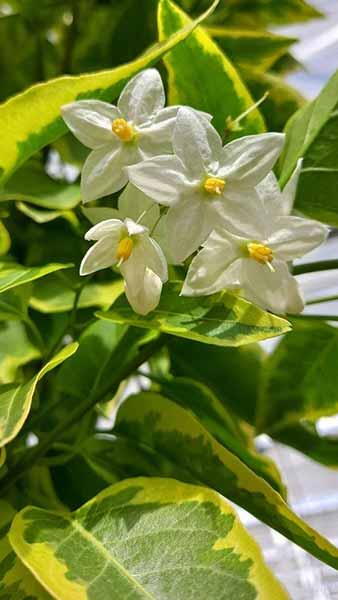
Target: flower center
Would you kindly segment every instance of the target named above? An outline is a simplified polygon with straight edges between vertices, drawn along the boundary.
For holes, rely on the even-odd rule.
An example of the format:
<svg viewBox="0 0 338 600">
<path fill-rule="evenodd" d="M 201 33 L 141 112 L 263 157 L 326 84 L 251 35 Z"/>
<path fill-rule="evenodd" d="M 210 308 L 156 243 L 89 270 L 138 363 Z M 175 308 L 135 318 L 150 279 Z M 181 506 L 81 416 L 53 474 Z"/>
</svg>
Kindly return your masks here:
<svg viewBox="0 0 338 600">
<path fill-rule="evenodd" d="M 263 264 L 270 263 L 273 259 L 273 252 L 270 247 L 266 246 L 261 243 L 251 242 L 247 244 L 247 249 L 250 257 Z"/>
<path fill-rule="evenodd" d="M 135 136 L 135 132 L 132 126 L 123 118 L 116 118 L 112 123 L 112 131 L 118 136 L 121 141 L 125 142 L 129 142 L 133 140 Z"/>
<path fill-rule="evenodd" d="M 122 262 L 127 260 L 130 256 L 132 252 L 133 248 L 133 241 L 131 237 L 125 237 L 120 240 L 120 241 L 117 248 L 117 258 L 119 262 Z"/>
<path fill-rule="evenodd" d="M 206 192 L 210 194 L 217 195 L 221 195 L 224 189 L 225 185 L 225 180 L 215 177 L 207 177 L 203 183 L 203 187 Z"/>
</svg>

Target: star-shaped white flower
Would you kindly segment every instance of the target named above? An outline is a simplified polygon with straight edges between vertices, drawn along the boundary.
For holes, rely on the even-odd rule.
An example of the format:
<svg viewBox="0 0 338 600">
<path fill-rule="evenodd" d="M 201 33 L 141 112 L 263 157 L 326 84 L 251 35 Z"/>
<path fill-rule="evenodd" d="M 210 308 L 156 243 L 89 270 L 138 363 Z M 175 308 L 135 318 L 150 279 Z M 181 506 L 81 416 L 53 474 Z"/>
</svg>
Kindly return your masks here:
<svg viewBox="0 0 338 600">
<path fill-rule="evenodd" d="M 181 262 L 196 250 L 206 238 L 218 222 L 219 215 L 226 214 L 233 217 L 236 225 L 241 213 L 256 194 L 255 187 L 270 171 L 280 152 L 284 141 L 284 134 L 269 133 L 244 137 L 234 141 L 223 147 L 220 136 L 208 121 L 200 118 L 190 109 L 181 108 L 178 113 L 172 141 L 175 156 L 158 156 L 128 168 L 130 181 L 157 202 L 170 207 L 166 219 L 170 252 L 176 263 Z"/>
<path fill-rule="evenodd" d="M 155 240 L 150 237 L 148 228 L 126 216 L 123 220 L 119 218 L 110 218 L 99 222 L 88 231 L 84 237 L 88 240 L 94 240 L 95 244 L 88 250 L 81 263 L 80 274 L 86 275 L 108 267 L 118 266 L 125 281 L 125 290 L 128 300 L 135 312 L 145 315 L 156 307 L 159 301 L 163 283 L 168 280 L 167 264 L 163 252 Z M 109 215 L 109 211 L 113 211 L 122 217 L 126 212 L 139 213 L 139 217 L 143 217 L 144 221 L 154 225 L 159 214 L 159 207 L 155 205 L 148 199 L 137 197 L 140 192 L 128 187 L 121 197 L 119 204 L 119 212 L 112 209 L 87 209 L 88 216 L 94 220 L 101 214 Z M 130 212 L 130 202 L 134 200 L 134 204 Z"/>
<path fill-rule="evenodd" d="M 301 294 L 296 280 L 289 271 L 288 262 L 301 257 L 324 241 L 327 235 L 327 228 L 318 222 L 295 216 L 288 216 L 292 208 L 300 164 L 287 186 L 282 193 L 272 172 L 257 188 L 259 195 L 251 199 L 251 214 L 254 218 L 248 233 L 244 224 L 240 235 L 236 235 L 221 227 L 214 230 L 204 244 L 202 249 L 192 261 L 181 294 L 191 296 L 208 295 L 226 289 L 240 289 L 245 297 L 263 308 L 279 314 L 289 313 L 293 314 L 301 312 L 304 306 Z"/>
<path fill-rule="evenodd" d="M 176 117 L 179 107 L 175 106 L 165 108 L 165 94 L 163 84 L 158 71 L 154 69 L 148 69 L 141 72 L 130 80 L 120 95 L 117 106 L 97 100 L 80 100 L 62 107 L 62 116 L 72 133 L 86 146 L 92 150 L 84 164 L 81 180 L 82 200 L 87 202 L 118 191 L 128 182 L 128 174 L 125 167 L 158 154 L 168 153 L 172 151 L 171 138 Z M 202 113 L 206 118 L 210 118 L 206 113 Z"/>
</svg>

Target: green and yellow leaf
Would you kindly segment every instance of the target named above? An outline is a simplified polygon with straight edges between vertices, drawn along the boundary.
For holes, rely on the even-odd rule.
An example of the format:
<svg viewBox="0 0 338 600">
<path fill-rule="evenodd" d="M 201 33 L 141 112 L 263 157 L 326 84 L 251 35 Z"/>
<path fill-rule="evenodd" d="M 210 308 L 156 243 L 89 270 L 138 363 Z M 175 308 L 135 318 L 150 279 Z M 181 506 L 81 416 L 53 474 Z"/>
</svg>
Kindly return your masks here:
<svg viewBox="0 0 338 600">
<path fill-rule="evenodd" d="M 253 471 L 264 479 L 285 498 L 286 492 L 281 476 L 274 462 L 268 457 L 262 455 L 247 443 L 247 439 L 226 407 L 208 387 L 192 379 L 181 377 L 175 377 L 161 383 L 160 392 L 165 396 L 184 408 L 190 410 L 207 430 L 226 448 L 235 455 Z"/>
<path fill-rule="evenodd" d="M 249 29 L 238 29 L 226 27 L 207 27 L 206 29 L 208 34 L 215 39 L 227 56 L 237 65 L 264 71 L 268 70 L 273 65 L 275 61 L 286 53 L 290 46 L 297 41 L 297 38 L 288 37 L 268 32 L 263 30 Z"/>
<path fill-rule="evenodd" d="M 298 91 L 286 83 L 282 78 L 271 73 L 263 73 L 258 71 L 253 68 L 242 68 L 241 73 L 247 86 L 256 101 L 260 100 L 267 91 L 268 95 L 259 107 L 267 125 L 269 131 L 282 131 L 288 121 L 294 113 L 304 106 L 305 100 Z"/>
<path fill-rule="evenodd" d="M 253 104 L 253 100 L 235 69 L 222 51 L 202 27 L 196 29 L 192 35 L 169 53 L 164 59 L 168 72 L 169 100 L 171 104 L 183 104 L 205 111 L 213 115 L 213 124 L 221 135 L 225 131 L 227 117 L 236 118 L 249 107 Z M 160 0 L 158 18 L 160 40 L 165 40 L 183 27 L 189 26 L 192 22 L 188 16 L 170 0 Z M 264 123 L 259 111 L 255 109 L 242 121 L 243 129 L 242 134 L 257 133 L 265 130 Z"/>
<path fill-rule="evenodd" d="M 250 303 L 230 293 L 222 293 L 200 298 L 178 296 L 181 288 L 181 283 L 168 283 L 164 288 L 158 307 L 147 316 L 138 315 L 132 309 L 124 296 L 118 298 L 109 311 L 98 313 L 97 317 L 118 323 L 131 325 L 159 331 L 165 333 L 206 343 L 222 346 L 239 346 L 282 334 L 290 330 L 290 324 L 285 320 L 262 310 Z"/>
<path fill-rule="evenodd" d="M 12 520 L 15 515 L 15 510 L 6 502 L 0 499 L 0 598 L 11 600 L 51 600 L 52 597 L 48 594 L 31 573 L 24 565 L 13 550 L 8 539 L 8 532 L 10 528 Z"/>
<path fill-rule="evenodd" d="M 138 444 L 152 449 L 156 455 L 164 456 L 172 465 L 170 475 L 189 482 L 202 483 L 216 490 L 236 503 L 301 547 L 332 567 L 338 568 L 338 549 L 295 514 L 276 491 L 262 478 L 258 476 L 251 470 L 236 456 L 217 441 L 197 420 L 193 415 L 163 396 L 148 392 L 129 397 L 122 405 L 118 412 L 114 432 Z"/>
<path fill-rule="evenodd" d="M 10 533 L 10 541 L 21 560 L 27 565 L 54 597 L 60 600 L 72 600 L 124 598 L 174 600 L 201 600 L 218 598 L 226 592 L 228 597 L 239 597 L 245 600 L 272 600 L 285 600 L 288 596 L 266 566 L 256 544 L 244 529 L 233 510 L 222 497 L 210 490 L 168 479 L 137 478 L 124 481 L 111 486 L 69 516 L 28 506 L 15 517 Z"/>
<path fill-rule="evenodd" d="M 59 365 L 77 351 L 78 343 L 72 343 L 65 347 L 47 363 L 43 367 L 32 379 L 25 383 L 17 385 L 16 383 L 0 386 L 0 447 L 9 443 L 18 433 L 22 427 L 29 413 L 33 397 L 38 383 L 45 374 Z"/>
<path fill-rule="evenodd" d="M 172 48 L 187 37 L 194 29 L 200 23 L 213 11 L 219 0 L 215 0 L 210 8 L 196 20 L 192 21 L 175 33 L 165 42 L 153 46 L 139 58 L 132 62 L 113 69 L 77 76 L 65 76 L 32 86 L 22 93 L 11 98 L 0 106 L 0 120 L 2 125 L 0 143 L 0 182 L 4 183 L 26 160 L 40 149 L 61 137 L 68 130 L 60 115 L 60 109 L 62 105 L 79 99 L 92 98 L 108 101 L 115 99 L 129 79 L 141 70 L 153 64 Z"/>
<path fill-rule="evenodd" d="M 71 267 L 73 265 L 69 264 L 52 263 L 42 266 L 28 267 L 14 263 L 8 262 L 0 263 L 0 293 L 5 292 L 8 290 L 35 280 L 57 271 Z"/>
</svg>

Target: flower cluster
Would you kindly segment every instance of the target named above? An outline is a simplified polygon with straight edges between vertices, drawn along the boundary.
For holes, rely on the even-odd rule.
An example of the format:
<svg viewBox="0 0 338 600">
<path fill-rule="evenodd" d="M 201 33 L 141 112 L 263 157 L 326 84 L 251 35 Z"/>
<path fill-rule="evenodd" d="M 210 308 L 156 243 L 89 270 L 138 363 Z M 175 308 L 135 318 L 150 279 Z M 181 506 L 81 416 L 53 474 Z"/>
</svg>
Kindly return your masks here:
<svg viewBox="0 0 338 600">
<path fill-rule="evenodd" d="M 76 137 L 92 150 L 84 165 L 81 182 L 83 203 L 88 202 L 124 189 L 118 200 L 118 208 L 96 207 L 85 211 L 94 225 L 84 237 L 95 242 L 82 260 L 80 271 L 82 276 L 112 266 L 118 268 L 124 278 L 127 298 L 135 312 L 145 315 L 156 307 L 160 299 L 162 284 L 168 280 L 167 263 L 178 264 L 189 259 L 189 265 L 181 293 L 190 296 L 208 295 L 223 289 L 236 289 L 246 298 L 264 308 L 280 314 L 300 312 L 304 306 L 298 284 L 289 271 L 288 262 L 300 257 L 323 242 L 327 234 L 327 228 L 318 222 L 291 215 L 301 164 L 301 160 L 285 188 L 281 191 L 272 169 L 282 149 L 284 134 L 270 133 L 242 137 L 223 146 L 221 138 L 210 122 L 212 117 L 205 113 L 181 106 L 165 107 L 165 94 L 161 79 L 156 69 L 147 69 L 131 79 L 122 92 L 116 106 L 100 101 L 84 100 L 64 106 L 62 110 L 64 120 Z"/>
</svg>

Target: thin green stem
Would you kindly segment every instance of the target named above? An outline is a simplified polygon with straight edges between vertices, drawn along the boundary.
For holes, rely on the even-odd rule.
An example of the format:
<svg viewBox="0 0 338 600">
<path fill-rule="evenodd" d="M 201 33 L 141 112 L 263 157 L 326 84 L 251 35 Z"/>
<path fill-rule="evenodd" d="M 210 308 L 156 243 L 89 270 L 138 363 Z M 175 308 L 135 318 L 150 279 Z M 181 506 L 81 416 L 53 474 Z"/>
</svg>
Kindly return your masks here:
<svg viewBox="0 0 338 600">
<path fill-rule="evenodd" d="M 317 304 L 328 302 L 330 302 L 338 300 L 338 295 L 332 295 L 330 296 L 325 296 L 313 299 L 306 302 L 306 304 L 307 306 Z"/>
<path fill-rule="evenodd" d="M 299 315 L 289 315 L 287 316 L 289 320 L 305 320 L 324 321 L 338 321 L 338 315 L 326 315 L 306 314 L 303 314 Z"/>
<path fill-rule="evenodd" d="M 316 272 L 334 269 L 338 269 L 338 259 L 333 259 L 329 260 L 325 260 L 316 262 L 307 263 L 299 265 L 293 265 L 293 275 L 298 275 L 312 272 Z"/>
<path fill-rule="evenodd" d="M 85 414 L 95 406 L 95 404 L 103 400 L 109 391 L 112 394 L 116 392 L 120 383 L 131 375 L 145 362 L 165 344 L 167 337 L 163 335 L 141 347 L 137 355 L 128 362 L 117 369 L 114 377 L 110 382 L 109 389 L 103 389 L 100 393 L 100 397 L 93 397 L 91 395 L 78 405 L 69 413 L 68 417 L 59 423 L 50 434 L 45 437 L 39 444 L 27 452 L 23 459 L 17 463 L 1 482 L 1 492 L 3 494 L 28 470 L 40 459 L 44 456 L 52 445 L 63 436 L 65 432 L 69 431 L 75 423 L 79 422 Z"/>
</svg>

